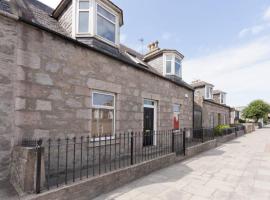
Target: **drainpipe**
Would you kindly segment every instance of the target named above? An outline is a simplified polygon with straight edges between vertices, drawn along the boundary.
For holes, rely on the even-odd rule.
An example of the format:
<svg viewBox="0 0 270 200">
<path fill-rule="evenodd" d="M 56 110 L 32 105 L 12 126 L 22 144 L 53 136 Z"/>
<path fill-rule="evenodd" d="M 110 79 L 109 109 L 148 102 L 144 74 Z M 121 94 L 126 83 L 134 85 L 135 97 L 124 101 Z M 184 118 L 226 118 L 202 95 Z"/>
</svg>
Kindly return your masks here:
<svg viewBox="0 0 270 200">
<path fill-rule="evenodd" d="M 193 91 L 193 98 L 192 105 L 193 103 L 192 107 L 193 105 L 192 111 L 193 109 L 192 113 L 193 111 L 193 117 L 192 115 L 193 121 L 192 127 L 194 130 L 194 119 L 195 121 L 194 114 L 194 105 L 195 97 L 194 99 L 195 91 Z"/>
</svg>

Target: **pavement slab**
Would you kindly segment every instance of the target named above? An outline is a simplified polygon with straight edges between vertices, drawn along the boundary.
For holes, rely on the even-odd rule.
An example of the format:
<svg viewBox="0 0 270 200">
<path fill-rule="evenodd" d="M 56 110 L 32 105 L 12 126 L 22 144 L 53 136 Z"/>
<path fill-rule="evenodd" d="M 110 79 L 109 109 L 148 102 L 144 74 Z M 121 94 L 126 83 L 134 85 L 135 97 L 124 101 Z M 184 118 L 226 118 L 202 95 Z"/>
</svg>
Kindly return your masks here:
<svg viewBox="0 0 270 200">
<path fill-rule="evenodd" d="M 257 130 L 250 134 L 245 135 L 220 146 L 219 147 L 200 154 L 189 159 L 164 169 L 152 173 L 148 175 L 109 193 L 99 196 L 94 200 L 115 200 L 130 199 L 177 200 L 203 200 L 207 199 L 216 200 L 254 200 L 270 200 L 270 127 Z"/>
</svg>

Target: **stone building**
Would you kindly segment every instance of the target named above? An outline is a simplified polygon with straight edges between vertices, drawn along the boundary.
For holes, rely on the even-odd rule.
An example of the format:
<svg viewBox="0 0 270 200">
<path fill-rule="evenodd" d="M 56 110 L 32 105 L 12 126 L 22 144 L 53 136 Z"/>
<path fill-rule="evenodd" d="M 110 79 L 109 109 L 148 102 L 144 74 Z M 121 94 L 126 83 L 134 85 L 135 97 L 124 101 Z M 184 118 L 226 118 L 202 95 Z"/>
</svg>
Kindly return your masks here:
<svg viewBox="0 0 270 200">
<path fill-rule="evenodd" d="M 192 82 L 191 86 L 192 85 L 195 91 L 194 96 L 195 103 L 194 110 L 194 128 L 213 128 L 217 126 L 217 125 L 226 124 L 230 124 L 230 115 L 231 109 L 230 107 L 226 105 L 226 93 L 222 91 L 218 90 L 213 90 L 214 86 L 215 85 L 199 80 Z"/>
<path fill-rule="evenodd" d="M 157 42 L 150 44 L 148 53 L 144 56 L 120 43 L 120 28 L 123 24 L 123 11 L 109 0 L 62 0 L 56 9 L 54 10 L 35 0 L 0 0 L 0 134 L 0 180 L 7 179 L 10 156 L 13 147 L 25 138 L 61 138 L 85 135 L 107 137 L 124 131 L 163 130 L 193 127 L 193 115 L 194 89 L 182 79 L 182 63 L 183 55 L 176 50 L 166 49 L 160 49 Z M 220 109 L 224 109 L 225 105 L 219 105 Z M 213 103 L 205 102 L 212 106 Z"/>
</svg>

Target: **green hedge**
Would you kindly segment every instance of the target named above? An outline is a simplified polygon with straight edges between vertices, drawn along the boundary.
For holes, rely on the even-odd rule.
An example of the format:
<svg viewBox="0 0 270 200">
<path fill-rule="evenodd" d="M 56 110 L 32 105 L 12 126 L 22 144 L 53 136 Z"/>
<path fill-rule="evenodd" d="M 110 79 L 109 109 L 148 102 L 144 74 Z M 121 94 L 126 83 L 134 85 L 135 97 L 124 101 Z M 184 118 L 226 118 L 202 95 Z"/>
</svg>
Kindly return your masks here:
<svg viewBox="0 0 270 200">
<path fill-rule="evenodd" d="M 214 133 L 217 137 L 218 136 L 222 135 L 223 131 L 230 128 L 230 126 L 228 125 L 218 125 L 218 126 L 214 128 Z"/>
</svg>

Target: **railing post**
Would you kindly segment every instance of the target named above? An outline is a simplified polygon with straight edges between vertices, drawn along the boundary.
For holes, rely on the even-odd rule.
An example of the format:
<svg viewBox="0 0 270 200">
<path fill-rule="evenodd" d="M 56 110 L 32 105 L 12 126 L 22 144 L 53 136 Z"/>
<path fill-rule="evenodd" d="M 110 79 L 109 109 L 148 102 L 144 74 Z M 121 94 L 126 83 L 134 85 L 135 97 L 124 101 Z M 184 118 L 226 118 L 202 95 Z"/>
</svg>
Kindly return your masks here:
<svg viewBox="0 0 270 200">
<path fill-rule="evenodd" d="M 135 159 L 133 159 L 134 153 L 134 137 L 133 139 L 134 134 L 135 133 L 131 132 L 131 138 L 130 143 L 131 141 L 130 149 L 131 153 L 130 151 L 131 155 L 131 156 L 130 160 L 131 158 L 130 163 L 132 166 L 134 164 L 133 160 Z"/>
<path fill-rule="evenodd" d="M 183 133 L 183 153 L 185 157 L 186 154 L 186 128 L 184 128 Z"/>
<path fill-rule="evenodd" d="M 172 144 L 171 145 L 172 149 L 172 153 L 175 152 L 175 134 L 173 129 L 172 131 Z"/>
<path fill-rule="evenodd" d="M 41 177 L 41 163 L 42 149 L 41 151 L 42 140 L 38 140 L 37 142 L 36 149 L 37 154 L 36 167 L 36 186 L 35 191 L 36 189 L 36 194 L 39 194 L 40 193 Z"/>
</svg>

